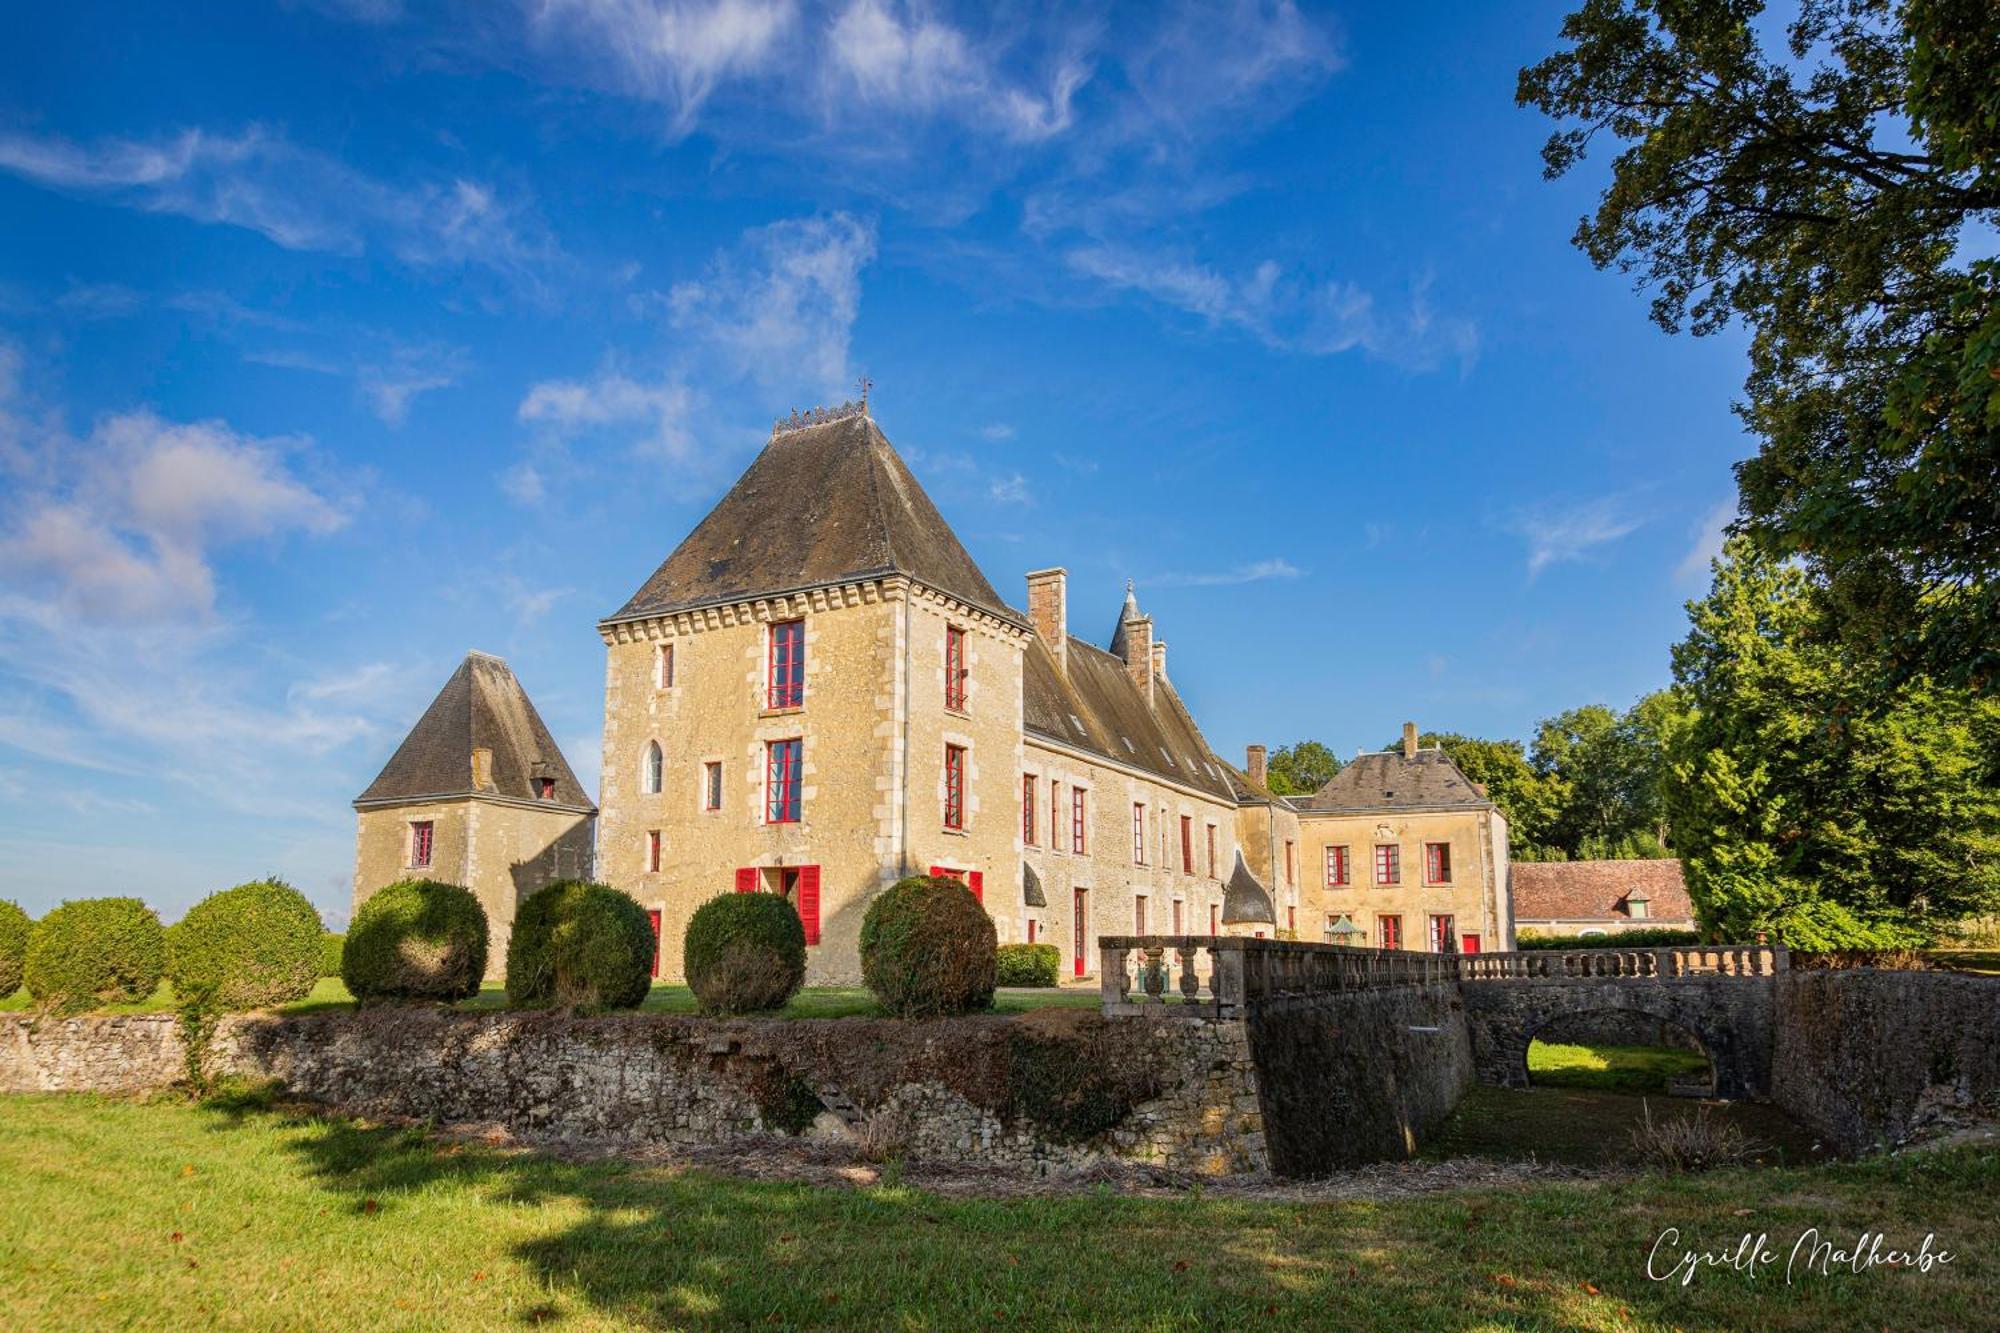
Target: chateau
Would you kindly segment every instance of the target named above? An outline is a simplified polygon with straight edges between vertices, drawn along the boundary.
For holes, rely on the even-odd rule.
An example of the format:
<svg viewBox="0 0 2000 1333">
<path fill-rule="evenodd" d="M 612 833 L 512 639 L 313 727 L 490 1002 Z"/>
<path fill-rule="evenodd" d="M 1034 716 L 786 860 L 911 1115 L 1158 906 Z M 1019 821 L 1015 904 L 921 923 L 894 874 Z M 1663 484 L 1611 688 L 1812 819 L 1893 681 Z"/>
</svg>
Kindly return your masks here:
<svg viewBox="0 0 2000 1333">
<path fill-rule="evenodd" d="M 995 591 L 862 404 L 783 420 L 750 468 L 622 607 L 597 626 L 606 649 L 605 717 L 594 874 L 642 903 L 659 929 L 659 975 L 680 979 L 680 943 L 692 911 L 718 892 L 776 892 L 795 904 L 808 936 L 808 984 L 857 983 L 860 922 L 875 894 L 906 874 L 959 877 L 984 903 L 1002 942 L 1051 942 L 1077 977 L 1097 971 L 1096 938 L 1116 934 L 1270 935 L 1450 951 L 1510 946 L 1505 824 L 1497 809 L 1438 751 L 1418 751 L 1410 728 L 1402 751 L 1359 759 L 1314 796 L 1286 799 L 1269 790 L 1260 745 L 1239 769 L 1218 758 L 1170 679 L 1167 647 L 1128 583 L 1104 647 L 1071 633 L 1069 580 L 1061 567 L 1026 574 L 1024 613 Z M 482 797 L 475 740 L 420 746 L 460 769 L 455 794 L 431 799 L 563 814 L 577 824 L 476 858 L 481 875 L 506 860 L 510 879 L 488 903 L 500 940 L 518 899 L 549 879 L 593 813 L 536 718 L 507 774 L 547 764 L 518 795 L 504 782 Z M 402 752 L 364 796 L 356 901 L 404 871 L 383 848 L 414 855 L 422 805 L 407 791 L 444 780 L 389 781 Z M 534 712 L 514 683 L 522 716 Z"/>
</svg>

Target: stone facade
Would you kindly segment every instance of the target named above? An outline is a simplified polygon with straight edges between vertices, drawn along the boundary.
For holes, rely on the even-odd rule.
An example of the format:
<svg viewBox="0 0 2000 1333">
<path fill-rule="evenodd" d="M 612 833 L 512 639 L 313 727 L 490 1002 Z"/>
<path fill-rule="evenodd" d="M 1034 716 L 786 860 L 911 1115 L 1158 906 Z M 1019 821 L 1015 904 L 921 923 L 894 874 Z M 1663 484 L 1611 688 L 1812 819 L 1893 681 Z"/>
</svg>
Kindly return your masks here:
<svg viewBox="0 0 2000 1333">
<path fill-rule="evenodd" d="M 1313 933 L 1300 938 L 1325 940 L 1343 915 L 1368 934 L 1356 943 L 1385 948 L 1384 918 L 1399 921 L 1402 949 L 1432 950 L 1432 918 L 1449 916 L 1461 951 L 1508 951 L 1514 944 L 1507 908 L 1508 834 L 1506 821 L 1495 809 L 1400 811 L 1349 814 L 1300 812 L 1299 833 L 1311 883 Z M 1428 883 L 1426 848 L 1434 842 L 1450 847 L 1449 883 Z M 1376 884 L 1374 856 L 1378 845 L 1397 848 L 1398 882 L 1392 885 Z M 1348 884 L 1329 884 L 1328 850 L 1331 846 L 1347 849 Z"/>
</svg>

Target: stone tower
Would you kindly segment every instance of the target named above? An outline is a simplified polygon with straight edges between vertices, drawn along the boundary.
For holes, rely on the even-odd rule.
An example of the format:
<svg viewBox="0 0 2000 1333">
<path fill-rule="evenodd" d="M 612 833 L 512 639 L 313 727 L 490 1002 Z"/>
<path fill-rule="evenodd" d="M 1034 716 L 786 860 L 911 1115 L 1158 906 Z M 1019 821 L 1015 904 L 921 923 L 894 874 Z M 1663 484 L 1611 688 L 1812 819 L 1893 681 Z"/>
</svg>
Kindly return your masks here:
<svg viewBox="0 0 2000 1333">
<path fill-rule="evenodd" d="M 403 878 L 426 878 L 464 885 L 478 897 L 490 920 L 488 978 L 500 977 L 517 904 L 550 881 L 592 876 L 596 811 L 508 664 L 486 653 L 469 653 L 376 778 L 353 803 L 358 814 L 353 907 L 357 910 L 376 890 Z"/>
</svg>

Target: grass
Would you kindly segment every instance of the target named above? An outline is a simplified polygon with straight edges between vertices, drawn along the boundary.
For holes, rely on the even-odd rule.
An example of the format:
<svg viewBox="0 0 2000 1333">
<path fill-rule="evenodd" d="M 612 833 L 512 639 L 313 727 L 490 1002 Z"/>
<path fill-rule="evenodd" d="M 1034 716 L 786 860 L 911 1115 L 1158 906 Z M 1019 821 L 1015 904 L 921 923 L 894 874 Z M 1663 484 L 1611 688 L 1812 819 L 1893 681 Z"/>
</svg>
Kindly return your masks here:
<svg viewBox="0 0 2000 1333">
<path fill-rule="evenodd" d="M 1424 1157 L 1440 1160 L 1462 1155 L 1510 1160 L 1526 1158 L 1589 1167 L 1632 1165 L 1631 1132 L 1641 1124 L 1648 1107 L 1655 1121 L 1693 1117 L 1705 1109 L 1710 1118 L 1735 1126 L 1759 1145 L 1754 1159 L 1761 1163 L 1798 1165 L 1831 1160 L 1832 1155 L 1807 1128 L 1769 1105 L 1747 1102 L 1714 1102 L 1679 1098 L 1649 1097 L 1585 1088 L 1536 1088 L 1527 1092 L 1477 1085 L 1424 1148 Z"/>
<path fill-rule="evenodd" d="M 816 987 L 803 989 L 777 1016 L 788 1018 L 833 1018 L 855 1016 L 882 1016 L 883 1012 L 866 989 L 859 987 Z M 1029 989 L 1003 989 L 996 993 L 993 1013 L 1016 1013 L 1045 1008 L 1095 1008 L 1101 1000 L 1095 988 Z M 281 1008 L 287 1012 L 312 1012 L 353 1008 L 354 1001 L 338 978 L 322 978 L 307 997 Z M 640 1007 L 642 1013 L 695 1014 L 695 998 L 685 985 L 657 984 Z M 171 986 L 163 982 L 151 998 L 138 1004 L 109 1006 L 97 1012 L 114 1013 L 172 1012 L 175 1001 Z M 507 1008 L 504 986 L 488 982 L 478 995 L 455 1006 L 467 1010 L 494 1010 Z M 0 1012 L 30 1010 L 34 1002 L 25 990 L 0 1001 Z"/>
<path fill-rule="evenodd" d="M 1701 1052 L 1649 1046 L 1606 1046 L 1553 1043 L 1536 1040 L 1529 1043 L 1528 1067 L 1531 1079 L 1537 1087 L 1583 1088 L 1612 1091 L 1666 1094 L 1672 1082 L 1705 1079 L 1710 1063 Z"/>
<path fill-rule="evenodd" d="M 939 1197 L 898 1185 L 845 1189 L 754 1182 L 613 1161 L 573 1162 L 435 1140 L 420 1132 L 236 1106 L 21 1095 L 0 1100 L 0 1301 L 9 1328 L 472 1329 L 538 1324 L 577 1329 L 778 1326 L 909 1330 L 990 1327 L 1157 1329 L 1230 1327 L 1667 1329 L 1990 1326 L 2000 1231 L 2000 1154 L 1976 1149 L 1824 1167 L 1569 1183 L 1393 1201 L 1288 1202 L 1189 1195 L 1143 1199 L 1099 1192 L 1006 1201 Z M 1932 1231 L 1956 1261 L 1926 1274 L 1894 1268 L 1783 1280 L 1783 1254 L 1808 1227 L 1836 1239 L 1879 1228 L 1904 1245 Z M 1682 1244 L 1724 1249 L 1746 1231 L 1768 1233 L 1781 1261 L 1755 1276 L 1704 1268 L 1689 1287 L 1647 1279 L 1646 1255 L 1666 1227 L 1680 1228 Z"/>
</svg>

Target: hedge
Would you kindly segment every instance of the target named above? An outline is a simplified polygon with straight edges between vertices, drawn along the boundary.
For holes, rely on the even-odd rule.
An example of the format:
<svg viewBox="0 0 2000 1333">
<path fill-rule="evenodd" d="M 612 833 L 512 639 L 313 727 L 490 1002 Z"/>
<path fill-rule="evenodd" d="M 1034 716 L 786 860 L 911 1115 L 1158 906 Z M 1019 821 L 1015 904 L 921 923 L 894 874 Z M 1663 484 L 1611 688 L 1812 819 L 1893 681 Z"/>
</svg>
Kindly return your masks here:
<svg viewBox="0 0 2000 1333">
<path fill-rule="evenodd" d="M 1570 935 L 1538 936 L 1517 936 L 1515 946 L 1519 950 L 1563 950 L 1665 947 L 1697 944 L 1701 941 L 1698 932 L 1682 929 L 1658 927 L 1646 927 L 1590 936 Z"/>
<path fill-rule="evenodd" d="M 632 1008 L 639 1005 L 649 993 L 656 940 L 647 914 L 630 896 L 606 885 L 582 881 L 563 881 L 546 886 L 529 897 L 517 911 L 506 961 L 506 985 L 510 1003 L 523 1007 L 554 1007 L 589 1010 Z"/>
<path fill-rule="evenodd" d="M 949 1016 L 990 1008 L 997 979 L 997 938 L 994 924 L 972 892 L 961 882 L 947 877 L 911 876 L 895 883 L 871 904 L 861 926 L 860 945 L 863 981 L 889 1013 L 903 1017 Z"/>
<path fill-rule="evenodd" d="M 802 987 L 806 961 L 806 939 L 801 919 L 790 902 L 774 893 L 727 893 L 705 902 L 692 916 L 684 936 L 684 971 L 702 1013 L 728 1015 L 776 1010 L 783 1007 Z"/>
<path fill-rule="evenodd" d="M 355 1000 L 427 1000 L 448 1002 L 469 998 L 479 992 L 488 954 L 488 922 L 477 898 L 463 887 L 430 880 L 404 880 L 381 889 L 364 902 L 352 922 L 342 950 L 342 979 Z"/>
<path fill-rule="evenodd" d="M 344 946 L 346 935 L 339 933 L 327 932 L 322 935 L 319 976 L 326 978 L 339 978 L 342 974 L 342 965 Z"/>
<path fill-rule="evenodd" d="M 310 992 L 319 977 L 323 928 L 316 911 L 300 892 L 276 878 L 244 884 L 213 894 L 195 906 L 168 934 L 166 974 L 180 1006 L 216 1014 L 269 1007 L 302 998 Z"/>
<path fill-rule="evenodd" d="M 1017 987 L 1053 987 L 1058 985 L 1061 957 L 1059 948 L 1053 944 L 1036 943 L 1032 944 L 1011 944 L 1000 946 L 997 951 L 996 983 L 1000 986 Z"/>
<path fill-rule="evenodd" d="M 137 1003 L 149 998 L 159 985 L 164 969 L 165 933 L 156 915 L 138 898 L 116 897 L 65 902 L 33 926 L 25 957 L 24 980 L 39 1007 L 56 1014 L 78 1013 L 104 1004 Z"/>
<path fill-rule="evenodd" d="M 26 952 L 33 923 L 24 910 L 11 901 L 0 900 L 0 1000 L 10 997 L 22 988 Z"/>
</svg>

